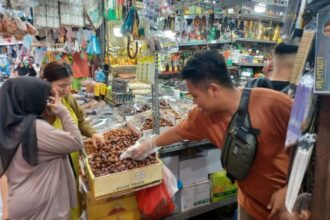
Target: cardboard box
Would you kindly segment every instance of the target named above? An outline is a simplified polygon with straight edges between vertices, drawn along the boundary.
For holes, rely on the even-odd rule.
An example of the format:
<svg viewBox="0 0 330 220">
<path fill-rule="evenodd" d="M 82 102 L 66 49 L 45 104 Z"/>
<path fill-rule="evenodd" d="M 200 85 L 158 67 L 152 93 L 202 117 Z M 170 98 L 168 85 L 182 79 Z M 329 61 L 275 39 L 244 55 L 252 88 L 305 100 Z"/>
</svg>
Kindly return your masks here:
<svg viewBox="0 0 330 220">
<path fill-rule="evenodd" d="M 228 179 L 226 175 L 226 171 L 223 171 L 212 174 L 210 177 L 211 189 L 211 201 L 213 202 L 217 202 L 231 197 L 236 196 L 237 192 L 237 186 L 236 184 L 232 184 L 230 180 Z"/>
<path fill-rule="evenodd" d="M 134 211 L 138 210 L 138 207 L 135 195 L 124 196 L 116 198 L 112 198 L 102 199 L 98 200 L 93 197 L 92 193 L 87 193 L 84 198 L 86 209 L 87 219 L 98 219 L 118 214 L 118 213 L 130 211 Z"/>
<path fill-rule="evenodd" d="M 198 156 L 193 156 L 188 159 L 186 158 L 182 160 L 180 157 L 179 168 L 179 178 L 182 183 L 184 187 L 187 186 L 201 182 L 208 180 L 208 172 L 207 165 L 208 161 L 207 156 L 202 156 L 196 155 Z"/>
<path fill-rule="evenodd" d="M 191 209 L 210 204 L 210 182 L 208 181 L 204 181 L 206 182 L 203 182 L 186 187 L 182 188 L 180 192 L 180 200 L 181 212 L 187 211 Z"/>
<path fill-rule="evenodd" d="M 90 208 L 110 203 L 117 207 L 119 206 L 123 206 L 126 210 L 127 209 L 126 211 L 133 210 L 137 209 L 135 194 L 136 193 L 132 193 L 117 197 L 106 196 L 102 197 L 96 198 L 91 191 L 87 192 L 83 192 L 81 193 L 83 200 L 86 205 L 87 208 Z M 134 204 L 133 207 L 134 205 L 133 209 L 126 206 L 127 203 Z"/>
<path fill-rule="evenodd" d="M 133 211 L 129 211 L 123 212 L 113 215 L 111 215 L 106 217 L 95 219 L 87 219 L 90 220 L 141 220 L 141 215 L 139 211 L 137 210 Z"/>
<path fill-rule="evenodd" d="M 158 163 L 147 166 L 146 167 L 138 168 L 122 172 L 111 174 L 105 176 L 95 177 L 89 165 L 87 157 L 84 159 L 87 166 L 89 187 L 93 193 L 95 197 L 100 197 L 105 196 L 111 194 L 119 194 L 125 192 L 133 192 L 135 189 L 145 185 L 161 181 L 163 177 L 162 162 L 158 158 Z"/>
<path fill-rule="evenodd" d="M 178 155 L 174 155 L 172 156 L 168 156 L 160 158 L 162 160 L 163 164 L 167 166 L 168 169 L 169 167 L 169 169 L 174 175 L 178 180 L 179 178 L 179 157 Z"/>
<path fill-rule="evenodd" d="M 220 158 L 221 158 L 221 150 L 216 148 L 209 149 L 207 153 L 207 170 L 208 174 L 213 174 L 211 173 L 222 171 L 223 169 Z"/>
</svg>

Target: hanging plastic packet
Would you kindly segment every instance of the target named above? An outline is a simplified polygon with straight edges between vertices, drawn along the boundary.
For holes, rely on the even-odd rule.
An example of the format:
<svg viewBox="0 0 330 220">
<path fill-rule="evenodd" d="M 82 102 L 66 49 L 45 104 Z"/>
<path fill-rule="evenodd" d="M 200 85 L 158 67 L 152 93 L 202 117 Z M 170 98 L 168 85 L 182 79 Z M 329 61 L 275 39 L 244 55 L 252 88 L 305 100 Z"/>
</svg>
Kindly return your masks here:
<svg viewBox="0 0 330 220">
<path fill-rule="evenodd" d="M 88 42 L 87 53 L 90 55 L 97 55 L 101 54 L 100 44 L 98 39 L 94 33 L 91 38 L 89 44 Z"/>
<path fill-rule="evenodd" d="M 116 9 L 116 1 L 114 0 L 108 0 L 104 2 L 106 3 L 105 7 L 105 18 L 109 21 L 115 21 L 117 20 Z"/>
<path fill-rule="evenodd" d="M 133 29 L 136 16 L 136 10 L 134 6 L 131 6 L 127 14 L 121 27 L 121 33 L 125 36 L 130 36 L 130 34 L 133 34 Z"/>
<path fill-rule="evenodd" d="M 105 76 L 104 71 L 100 68 L 96 71 L 95 76 L 95 81 L 98 82 L 105 82 L 106 77 Z"/>
<path fill-rule="evenodd" d="M 286 138 L 285 147 L 289 147 L 297 143 L 303 132 L 308 126 L 311 120 L 313 113 L 315 109 L 315 104 L 316 98 L 313 94 L 314 79 L 312 74 L 305 74 L 298 85 L 290 117 Z"/>
<path fill-rule="evenodd" d="M 294 160 L 288 185 L 288 188 L 285 201 L 285 205 L 290 214 L 291 213 L 296 201 L 300 188 L 302 181 L 310 160 L 314 146 L 314 144 L 316 141 L 316 134 L 311 134 L 307 133 L 307 134 L 300 138 L 297 151 Z"/>
<path fill-rule="evenodd" d="M 90 21 L 94 27 L 96 29 L 100 27 L 102 23 L 102 13 L 101 9 L 102 5 L 102 1 L 94 0 L 84 0 L 83 3 L 84 3 L 84 7 L 86 10 L 86 12 Z"/>
</svg>

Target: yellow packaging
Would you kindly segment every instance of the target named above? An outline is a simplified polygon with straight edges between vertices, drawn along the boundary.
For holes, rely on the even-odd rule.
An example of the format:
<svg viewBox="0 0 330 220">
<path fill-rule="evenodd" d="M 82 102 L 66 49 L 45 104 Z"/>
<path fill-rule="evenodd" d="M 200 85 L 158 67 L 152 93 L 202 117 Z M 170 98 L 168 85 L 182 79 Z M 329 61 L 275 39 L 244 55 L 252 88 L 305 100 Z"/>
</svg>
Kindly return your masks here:
<svg viewBox="0 0 330 220">
<path fill-rule="evenodd" d="M 106 95 L 106 91 L 107 89 L 106 84 L 102 83 L 100 85 L 100 94 L 101 96 L 105 96 Z"/>
<path fill-rule="evenodd" d="M 214 173 L 210 176 L 211 188 L 211 201 L 213 202 L 217 202 L 228 198 L 236 195 L 237 191 L 237 186 L 235 182 L 233 185 L 226 175 L 226 171 L 221 171 L 219 172 Z"/>
<path fill-rule="evenodd" d="M 109 199 L 93 200 L 98 202 L 93 203 L 98 205 L 92 205 L 90 198 L 87 198 L 91 196 L 89 195 L 87 196 L 86 207 L 87 219 L 100 219 L 104 217 L 116 216 L 117 214 L 125 212 L 134 211 L 138 210 L 137 202 L 136 199 L 135 195 L 133 195 L 126 197 L 122 197 Z M 97 204 L 100 202 L 105 202 L 103 203 Z"/>
<path fill-rule="evenodd" d="M 139 211 L 137 210 L 133 211 L 130 211 L 124 212 L 109 216 L 98 219 L 99 220 L 139 220 L 141 219 L 141 215 Z"/>
<path fill-rule="evenodd" d="M 99 83 L 95 83 L 94 86 L 94 96 L 98 97 L 99 95 L 100 97 L 100 84 Z"/>
<path fill-rule="evenodd" d="M 162 180 L 163 176 L 162 169 L 162 162 L 158 158 L 158 163 L 143 167 L 112 174 L 107 175 L 105 176 L 95 177 L 89 165 L 87 157 L 85 158 L 85 162 L 87 166 L 88 174 L 88 178 L 89 186 L 95 197 L 100 197 L 108 195 L 113 194 L 113 195 L 118 194 L 121 192 L 133 192 L 135 188 L 136 188 Z"/>
</svg>

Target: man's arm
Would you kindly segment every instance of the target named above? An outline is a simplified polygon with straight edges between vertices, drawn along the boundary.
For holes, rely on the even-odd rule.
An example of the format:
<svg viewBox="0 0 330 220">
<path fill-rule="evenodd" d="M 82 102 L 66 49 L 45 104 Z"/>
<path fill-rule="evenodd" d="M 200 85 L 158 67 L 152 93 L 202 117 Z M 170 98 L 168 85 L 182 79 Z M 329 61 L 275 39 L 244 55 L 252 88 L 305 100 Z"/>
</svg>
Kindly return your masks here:
<svg viewBox="0 0 330 220">
<path fill-rule="evenodd" d="M 156 139 L 155 142 L 156 146 L 158 146 L 160 147 L 176 143 L 177 142 L 184 140 L 184 138 L 180 136 L 181 135 L 177 132 L 176 127 L 172 127 L 167 130 L 159 135 Z"/>
<path fill-rule="evenodd" d="M 127 149 L 122 155 L 122 158 L 127 158 L 127 157 L 131 158 L 135 160 L 142 160 L 149 156 L 150 154 L 154 152 L 154 148 L 169 145 L 180 141 L 185 139 L 176 131 L 176 127 L 171 127 L 173 128 L 170 128 L 164 132 L 157 136 L 144 138 L 144 137 L 139 139 L 136 144 Z"/>
</svg>

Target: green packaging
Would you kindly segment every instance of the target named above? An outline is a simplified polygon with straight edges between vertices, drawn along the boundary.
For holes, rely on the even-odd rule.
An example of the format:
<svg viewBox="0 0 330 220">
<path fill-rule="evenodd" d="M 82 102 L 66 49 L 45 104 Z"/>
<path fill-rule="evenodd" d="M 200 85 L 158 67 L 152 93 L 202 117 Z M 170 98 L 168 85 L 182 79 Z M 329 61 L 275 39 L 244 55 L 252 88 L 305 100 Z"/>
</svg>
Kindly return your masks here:
<svg viewBox="0 0 330 220">
<path fill-rule="evenodd" d="M 214 173 L 210 176 L 211 188 L 211 202 L 217 202 L 226 199 L 230 197 L 236 196 L 237 192 L 237 185 L 236 183 L 232 184 L 230 180 L 228 179 L 226 175 L 226 171 L 221 171 L 219 172 Z"/>
</svg>

